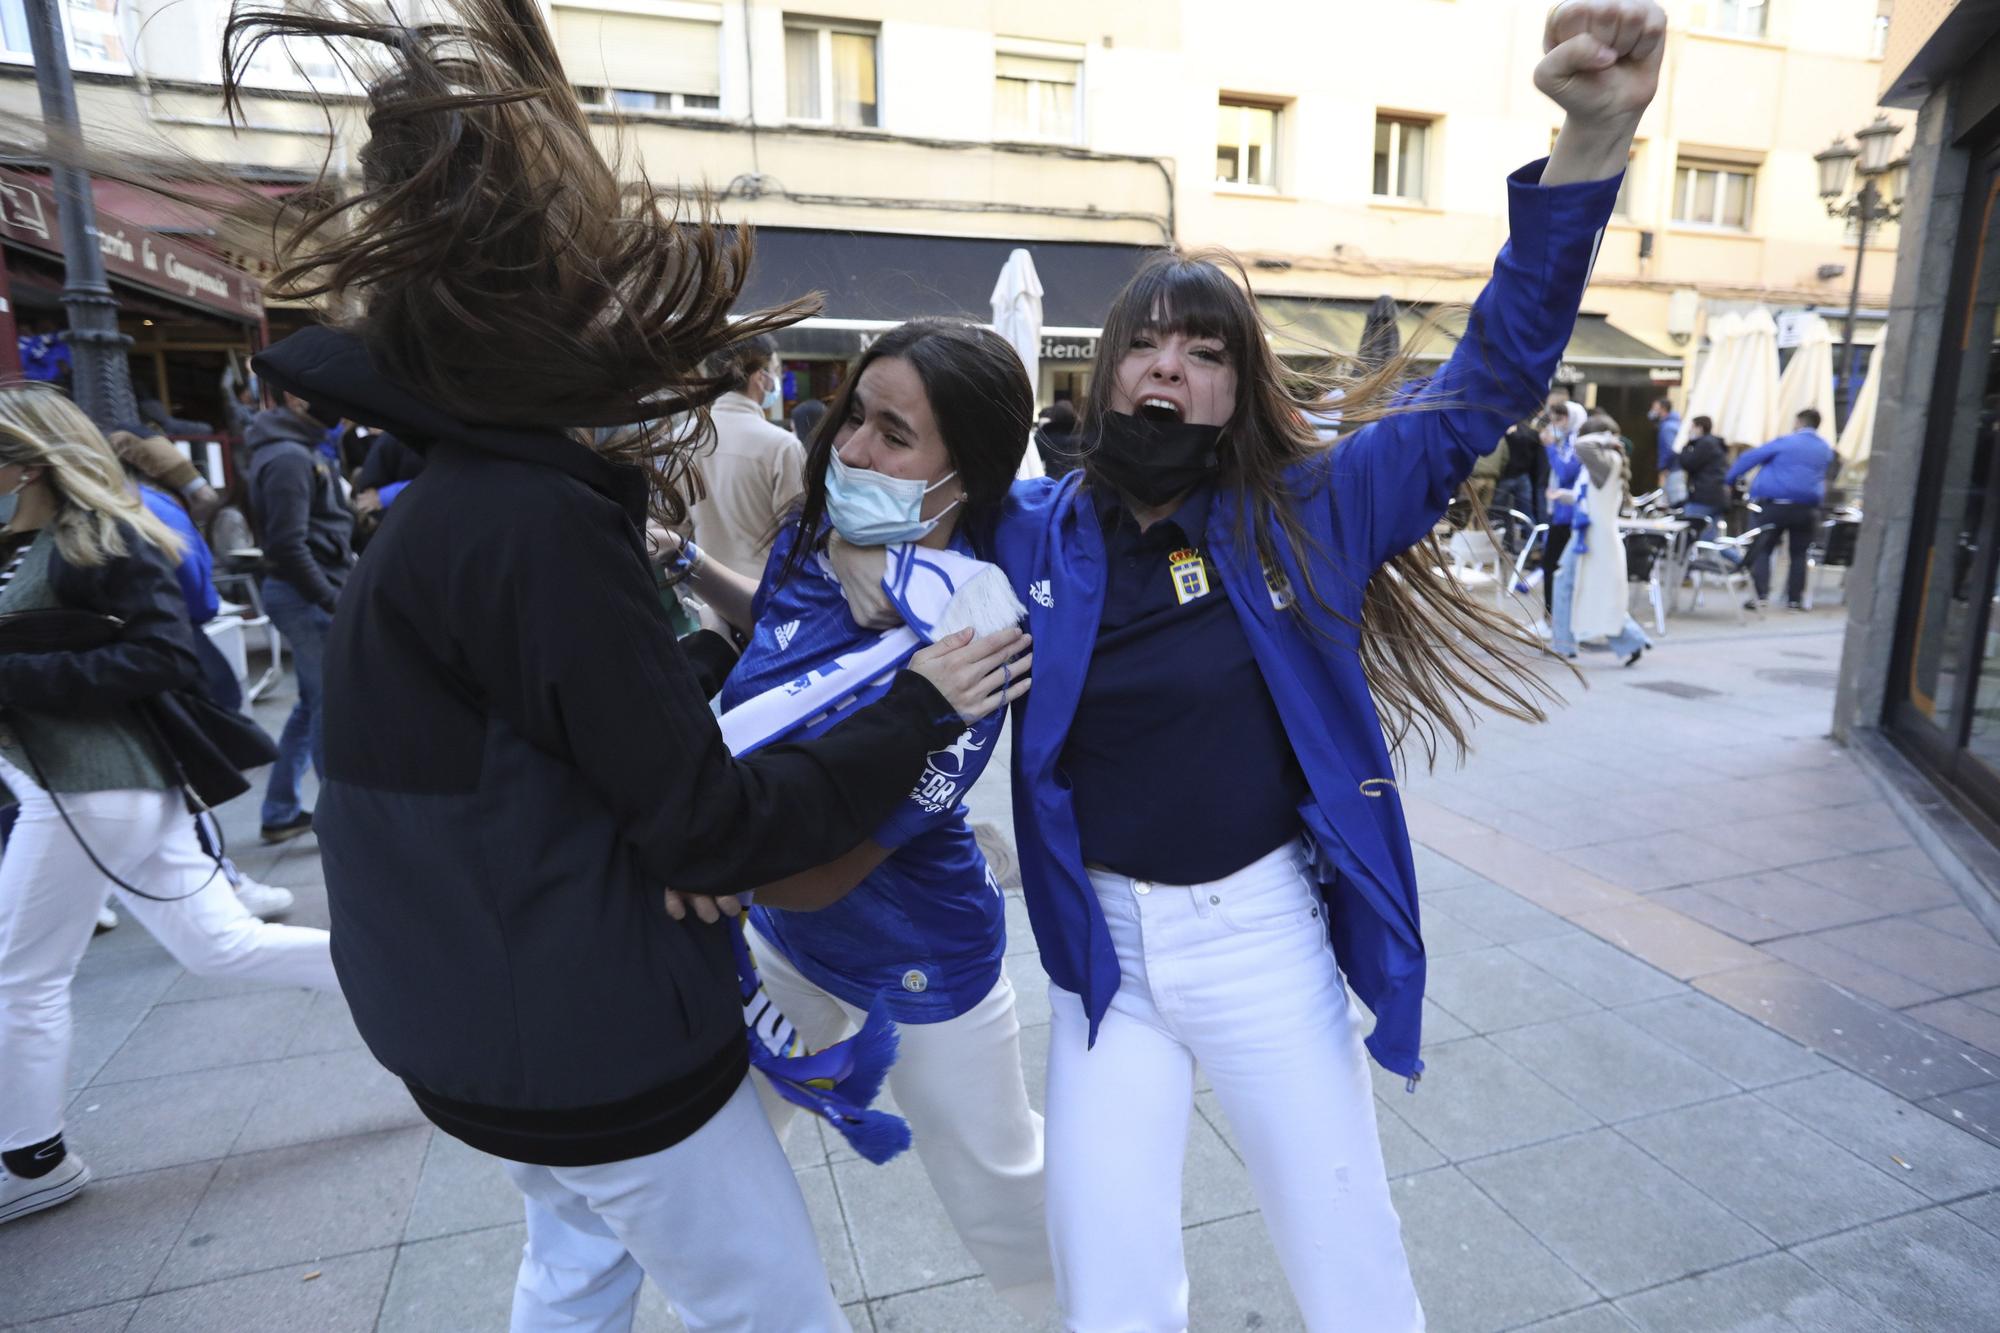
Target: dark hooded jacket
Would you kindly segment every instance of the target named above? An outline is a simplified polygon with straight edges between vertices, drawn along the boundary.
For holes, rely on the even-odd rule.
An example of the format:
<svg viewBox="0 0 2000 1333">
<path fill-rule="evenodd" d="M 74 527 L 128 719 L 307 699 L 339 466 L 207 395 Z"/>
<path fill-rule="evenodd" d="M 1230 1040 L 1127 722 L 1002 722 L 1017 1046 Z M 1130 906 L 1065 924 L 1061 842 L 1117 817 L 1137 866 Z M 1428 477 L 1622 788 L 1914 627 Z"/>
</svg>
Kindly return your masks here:
<svg viewBox="0 0 2000 1333">
<path fill-rule="evenodd" d="M 963 729 L 934 686 L 905 671 L 884 699 L 812 743 L 772 746 L 743 761 L 732 758 L 663 611 L 643 545 L 644 476 L 554 432 L 467 425 L 440 413 L 376 370 L 356 336 L 310 327 L 256 358 L 262 377 L 422 449 L 427 465 L 386 516 L 335 613 L 325 660 L 327 771 L 316 815 L 332 917 L 334 962 L 361 1035 L 435 1123 L 477 1149 L 546 1165 L 596 1164 L 656 1152 L 692 1134 L 730 1098 L 746 1074 L 747 1044 L 727 928 L 666 916 L 663 887 L 714 895 L 754 887 L 828 861 L 861 843 L 920 779 L 927 755 Z"/>
<path fill-rule="evenodd" d="M 270 574 L 295 588 L 307 600 L 331 612 L 353 561 L 351 542 L 353 519 L 331 464 L 317 449 L 327 430 L 312 420 L 282 407 L 257 413 L 245 435 L 250 454 L 249 479 L 260 541 Z"/>
</svg>

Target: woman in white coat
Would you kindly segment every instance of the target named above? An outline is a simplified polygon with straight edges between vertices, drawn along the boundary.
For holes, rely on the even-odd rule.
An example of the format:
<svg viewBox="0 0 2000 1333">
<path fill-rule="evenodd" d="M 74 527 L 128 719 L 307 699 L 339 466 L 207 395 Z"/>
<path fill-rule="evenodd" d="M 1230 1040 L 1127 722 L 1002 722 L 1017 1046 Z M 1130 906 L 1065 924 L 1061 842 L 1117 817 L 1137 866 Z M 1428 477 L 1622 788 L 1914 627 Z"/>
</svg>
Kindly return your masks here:
<svg viewBox="0 0 2000 1333">
<path fill-rule="evenodd" d="M 1554 592 L 1552 651 L 1565 658 L 1576 657 L 1578 640 L 1606 639 L 1608 648 L 1629 668 L 1652 643 L 1629 611 L 1626 555 L 1617 525 L 1629 491 L 1629 461 L 1615 421 L 1601 412 L 1592 414 L 1574 444 L 1583 467 L 1573 499 L 1576 506 L 1575 536 L 1558 563 Z"/>
</svg>

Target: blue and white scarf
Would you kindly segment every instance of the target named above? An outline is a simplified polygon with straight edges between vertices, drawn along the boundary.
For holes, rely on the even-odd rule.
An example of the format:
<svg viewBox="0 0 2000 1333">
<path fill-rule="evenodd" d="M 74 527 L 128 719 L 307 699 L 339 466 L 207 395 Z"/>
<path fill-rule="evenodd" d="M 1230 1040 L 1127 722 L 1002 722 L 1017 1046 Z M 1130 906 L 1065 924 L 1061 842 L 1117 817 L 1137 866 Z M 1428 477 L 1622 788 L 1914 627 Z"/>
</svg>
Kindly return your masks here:
<svg viewBox="0 0 2000 1333">
<path fill-rule="evenodd" d="M 743 702 L 720 716 L 722 733 L 732 752 L 740 756 L 800 732 L 817 734 L 869 702 L 922 646 L 969 627 L 981 636 L 1014 626 L 1026 613 L 999 568 L 952 551 L 902 545 L 889 548 L 883 589 L 904 617 L 905 625 L 881 633 L 851 630 L 847 624 L 797 625 L 791 637 L 803 674 Z M 739 917 L 730 923 L 753 1063 L 780 1096 L 830 1123 L 863 1158 L 880 1165 L 911 1145 L 909 1126 L 899 1117 L 870 1108 L 896 1056 L 897 1032 L 879 1004 L 872 1006 L 859 1033 L 813 1053 L 761 984 Z"/>
</svg>

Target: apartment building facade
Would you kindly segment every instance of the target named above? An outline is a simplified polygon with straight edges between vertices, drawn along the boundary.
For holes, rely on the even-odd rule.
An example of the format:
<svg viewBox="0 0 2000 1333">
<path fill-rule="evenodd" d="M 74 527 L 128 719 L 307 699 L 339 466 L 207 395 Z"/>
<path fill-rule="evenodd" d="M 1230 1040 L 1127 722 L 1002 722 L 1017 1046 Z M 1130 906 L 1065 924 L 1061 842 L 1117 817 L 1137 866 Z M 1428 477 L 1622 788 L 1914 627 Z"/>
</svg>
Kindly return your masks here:
<svg viewBox="0 0 2000 1333">
<path fill-rule="evenodd" d="M 1560 113 L 1531 86 L 1546 6 L 1539 0 L 1258 0 L 1234 6 L 1091 0 L 551 0 L 546 11 L 571 80 L 637 169 L 659 183 L 712 193 L 724 215 L 756 223 L 761 240 L 748 299 L 759 302 L 822 290 L 824 313 L 787 337 L 791 397 L 824 393 L 859 346 L 887 324 L 921 313 L 986 317 L 992 284 L 1013 247 L 1030 249 L 1044 285 L 1043 399 L 1081 393 L 1105 303 L 1153 246 L 1222 244 L 1240 253 L 1284 353 L 1302 358 L 1352 350 L 1366 303 L 1385 292 L 1416 307 L 1471 299 L 1505 235 L 1505 174 L 1547 151 Z M 1864 122 L 1876 96 L 1886 0 L 1675 0 L 1665 86 L 1645 125 L 1564 375 L 1622 410 L 1688 376 L 1708 311 L 1761 303 L 1779 310 L 1843 306 L 1854 246 L 1816 198 L 1813 151 Z M 355 86 L 326 51 L 266 48 L 253 68 L 247 134 L 223 129 L 215 95 L 224 0 L 65 0 L 87 121 L 108 133 L 157 136 L 277 187 L 352 164 Z M 13 0 L 0 0 L 0 106 L 33 106 Z M 1864 304 L 1878 312 L 1894 266 L 1894 233 L 1868 253 Z M 297 95 L 309 84 L 349 100 L 330 118 Z"/>
</svg>

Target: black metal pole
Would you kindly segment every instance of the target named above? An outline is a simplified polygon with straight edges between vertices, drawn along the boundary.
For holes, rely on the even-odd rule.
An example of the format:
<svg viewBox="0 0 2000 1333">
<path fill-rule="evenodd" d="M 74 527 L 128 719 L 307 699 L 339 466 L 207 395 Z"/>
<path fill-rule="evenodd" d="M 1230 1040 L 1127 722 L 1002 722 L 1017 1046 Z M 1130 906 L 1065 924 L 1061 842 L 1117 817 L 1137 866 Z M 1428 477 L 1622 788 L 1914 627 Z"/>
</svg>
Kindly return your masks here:
<svg viewBox="0 0 2000 1333">
<path fill-rule="evenodd" d="M 65 280 L 62 301 L 68 315 L 74 396 L 79 406 L 102 430 L 125 426 L 137 418 L 127 359 L 130 339 L 118 332 L 116 302 L 107 283 L 89 178 L 86 172 L 63 161 L 66 149 L 83 141 L 63 27 L 52 0 L 25 0 L 38 88 L 41 99 L 45 131 L 52 145 L 52 175 L 64 248 Z"/>
<path fill-rule="evenodd" d="M 1856 338 L 1862 271 L 1869 232 L 1879 198 L 1872 179 L 1866 179 L 1854 205 L 1858 215 L 1859 233 L 1855 266 L 1845 326 L 1845 358 L 1837 401 L 1838 416 L 1834 433 L 1836 439 L 1851 415 L 1857 392 L 1854 380 L 1857 353 Z"/>
</svg>

